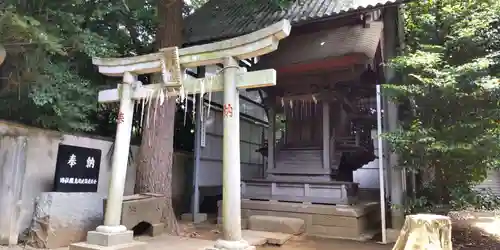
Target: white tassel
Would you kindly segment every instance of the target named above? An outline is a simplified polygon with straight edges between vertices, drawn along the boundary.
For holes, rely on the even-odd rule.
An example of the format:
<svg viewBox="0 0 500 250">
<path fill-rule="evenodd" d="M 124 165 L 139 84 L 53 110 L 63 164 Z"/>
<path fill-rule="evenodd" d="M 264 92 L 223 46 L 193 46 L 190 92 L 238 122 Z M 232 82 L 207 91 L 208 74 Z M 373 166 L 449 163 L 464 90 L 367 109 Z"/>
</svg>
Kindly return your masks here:
<svg viewBox="0 0 500 250">
<path fill-rule="evenodd" d="M 200 102 L 198 105 L 200 106 L 200 117 L 202 121 L 203 119 L 204 114 L 203 110 L 204 104 L 205 84 L 205 79 L 201 79 L 201 87 Z M 195 119 L 192 119 L 192 120 L 194 124 Z M 193 118 L 195 118 L 194 116 Z"/>
<path fill-rule="evenodd" d="M 156 95 L 155 102 L 155 108 L 153 120 L 153 131 L 156 127 L 156 117 L 157 111 L 159 108 L 159 100 L 158 96 L 159 96 L 161 91 L 163 90 L 161 89 L 160 88 L 157 92 L 158 94 Z"/>
<path fill-rule="evenodd" d="M 210 91 L 209 94 L 208 106 L 207 113 L 207 119 L 209 118 L 210 114 L 211 105 L 212 95 L 212 91 Z M 211 76 L 207 79 L 209 79 L 209 89 L 212 90 L 213 82 L 214 77 Z"/>
<path fill-rule="evenodd" d="M 318 101 L 317 100 L 315 95 L 313 93 L 312 98 L 314 103 L 317 104 Z"/>
<path fill-rule="evenodd" d="M 146 112 L 145 111 L 145 99 L 142 99 L 140 100 L 141 104 L 141 111 L 140 124 L 142 128 L 144 125 L 144 116 Z"/>
<path fill-rule="evenodd" d="M 187 98 L 188 100 L 187 96 L 189 96 L 189 92 L 187 90 L 185 93 L 186 95 L 183 100 L 184 100 L 184 119 L 183 123 L 185 127 L 186 122 L 187 108 Z"/>
</svg>

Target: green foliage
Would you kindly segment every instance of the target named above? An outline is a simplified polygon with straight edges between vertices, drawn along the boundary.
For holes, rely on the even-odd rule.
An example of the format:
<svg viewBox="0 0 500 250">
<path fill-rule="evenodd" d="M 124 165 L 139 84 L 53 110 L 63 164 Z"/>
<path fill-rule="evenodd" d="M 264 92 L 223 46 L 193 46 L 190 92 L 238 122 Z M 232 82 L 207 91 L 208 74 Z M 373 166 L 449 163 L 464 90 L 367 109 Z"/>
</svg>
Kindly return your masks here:
<svg viewBox="0 0 500 250">
<path fill-rule="evenodd" d="M 116 86 L 118 79 L 105 78 L 96 71 L 91 62 L 92 56 L 107 57 L 116 57 L 136 55 L 152 52 L 157 25 L 156 7 L 159 0 L 82 0 L 48 1 L 5 0 L 0 2 L 0 44 L 6 47 L 8 55 L 5 62 L 0 68 L 0 119 L 17 121 L 30 125 L 64 131 L 85 131 L 107 136 L 113 135 L 115 130 L 116 106 L 105 107 L 97 105 L 97 90 Z M 184 15 L 188 15 L 201 6 L 208 0 L 191 0 L 184 10 Z M 141 132 L 139 111 L 134 120 L 135 131 Z M 191 135 L 191 122 L 185 127 L 182 121 L 175 126 L 184 129 Z M 268 0 L 279 6 L 285 2 L 280 0 Z M 149 77 L 142 77 L 142 81 L 147 85 Z"/>
<path fill-rule="evenodd" d="M 85 9 L 81 1 L 67 1 L 63 2 L 37 1 L 21 5 L 18 1 L 4 2 L 8 7 L 0 9 L 0 43 L 6 47 L 8 53 L 5 63 L 1 68 L 0 97 L 0 116 L 4 119 L 20 121 L 27 124 L 66 131 L 92 131 L 95 125 L 89 118 L 96 110 L 96 101 L 97 92 L 93 77 L 89 72 L 94 70 L 89 66 L 91 56 L 98 55 L 117 55 L 116 46 L 103 37 L 85 27 L 88 20 L 85 16 Z"/>
<path fill-rule="evenodd" d="M 493 193 L 491 189 L 485 189 L 483 188 L 478 190 L 464 186 L 453 189 L 450 193 L 450 203 L 445 205 L 441 204 L 435 202 L 434 195 L 436 187 L 432 186 L 428 186 L 420 190 L 418 196 L 414 198 L 407 197 L 406 204 L 404 210 L 406 214 L 425 213 L 446 213 L 451 210 L 457 211 L 464 210 L 496 210 L 500 205 L 500 200 L 498 196 Z"/>
<path fill-rule="evenodd" d="M 431 195 L 422 194 L 419 198 L 410 202 L 411 206 L 433 203 L 457 206 L 468 204 L 483 206 L 481 202 L 473 199 L 478 194 L 470 188 L 485 179 L 488 170 L 500 167 L 500 70 L 500 27 L 500 2 L 487 0 L 468 1 L 435 0 L 431 1 L 417 1 L 407 4 L 404 11 L 407 47 L 404 55 L 392 60 L 389 65 L 404 77 L 385 87 L 385 92 L 405 109 L 401 114 L 401 130 L 386 135 L 392 147 L 401 157 L 399 165 L 420 172 L 432 172 L 434 176 Z"/>
</svg>

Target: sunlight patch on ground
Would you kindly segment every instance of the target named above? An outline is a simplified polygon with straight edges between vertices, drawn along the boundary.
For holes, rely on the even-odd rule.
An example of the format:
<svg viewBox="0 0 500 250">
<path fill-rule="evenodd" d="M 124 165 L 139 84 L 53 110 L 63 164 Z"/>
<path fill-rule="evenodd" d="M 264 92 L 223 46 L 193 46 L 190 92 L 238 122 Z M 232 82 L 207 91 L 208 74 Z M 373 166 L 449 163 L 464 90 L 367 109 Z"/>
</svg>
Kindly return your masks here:
<svg viewBox="0 0 500 250">
<path fill-rule="evenodd" d="M 480 230 L 485 233 L 489 234 L 489 235 L 494 237 L 498 240 L 500 240 L 500 218 L 498 217 L 478 217 L 478 221 L 474 223 L 473 224 L 472 226 Z"/>
</svg>

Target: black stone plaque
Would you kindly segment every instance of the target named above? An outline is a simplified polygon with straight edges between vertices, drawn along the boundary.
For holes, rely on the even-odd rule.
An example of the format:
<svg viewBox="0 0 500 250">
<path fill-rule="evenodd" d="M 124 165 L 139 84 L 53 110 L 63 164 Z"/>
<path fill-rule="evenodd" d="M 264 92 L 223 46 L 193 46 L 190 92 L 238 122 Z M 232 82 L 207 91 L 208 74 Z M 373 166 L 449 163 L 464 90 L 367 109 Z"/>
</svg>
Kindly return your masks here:
<svg viewBox="0 0 500 250">
<path fill-rule="evenodd" d="M 54 192 L 97 192 L 101 155 L 101 150 L 97 149 L 74 146 L 69 145 L 59 144 L 56 166 L 54 185 Z"/>
</svg>

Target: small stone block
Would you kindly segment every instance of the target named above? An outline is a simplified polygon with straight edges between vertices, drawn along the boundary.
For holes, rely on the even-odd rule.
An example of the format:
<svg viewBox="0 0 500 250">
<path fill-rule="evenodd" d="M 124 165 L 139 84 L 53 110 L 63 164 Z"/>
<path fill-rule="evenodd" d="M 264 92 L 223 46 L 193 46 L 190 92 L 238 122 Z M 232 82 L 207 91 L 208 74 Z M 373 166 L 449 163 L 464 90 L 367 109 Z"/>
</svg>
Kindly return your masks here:
<svg viewBox="0 0 500 250">
<path fill-rule="evenodd" d="M 293 237 L 293 235 L 289 234 L 280 233 L 274 232 L 256 231 L 250 230 L 244 230 L 242 231 L 243 237 L 243 239 L 250 243 L 250 245 L 258 246 L 262 245 L 266 243 L 274 245 L 282 245 L 286 243 L 287 241 Z M 261 244 L 254 243 L 256 239 L 264 239 L 264 242 L 257 242 Z"/>
<path fill-rule="evenodd" d="M 256 247 L 249 244 L 250 243 L 244 240 L 239 241 L 235 241 L 217 240 L 214 246 L 212 247 L 207 248 L 206 250 L 256 250 Z"/>
<path fill-rule="evenodd" d="M 292 238 L 293 235 L 289 234 L 277 233 L 270 233 L 273 235 L 269 235 L 268 238 L 268 244 L 279 245 L 284 245 L 288 240 Z"/>
<path fill-rule="evenodd" d="M 161 223 L 159 224 L 155 224 L 150 226 L 148 233 L 151 237 L 155 237 L 160 235 L 164 232 L 165 224 Z"/>
<path fill-rule="evenodd" d="M 243 239 L 249 243 L 249 245 L 254 246 L 261 246 L 267 243 L 268 241 L 268 239 L 267 238 L 262 236 L 263 235 L 254 234 L 244 231 L 242 233 L 243 235 Z"/>
<path fill-rule="evenodd" d="M 162 214 L 163 208 L 166 203 L 166 199 L 164 195 L 147 193 L 149 194 L 136 194 L 128 196 L 124 196 L 122 206 L 123 206 L 121 216 L 121 224 L 130 230 L 137 225 L 142 222 L 146 222 L 152 225 L 161 223 Z M 107 200 L 104 200 L 103 204 L 105 208 Z"/>
<path fill-rule="evenodd" d="M 256 247 L 254 246 L 249 246 L 243 249 L 239 249 L 241 248 L 235 249 L 221 248 L 211 247 L 203 249 L 206 250 L 256 250 Z"/>
<path fill-rule="evenodd" d="M 183 221 L 190 222 L 199 223 L 207 221 L 208 217 L 209 216 L 205 213 L 199 213 L 194 216 L 194 218 L 193 219 L 193 214 L 189 213 L 186 213 L 181 215 L 181 220 Z"/>
<path fill-rule="evenodd" d="M 106 233 L 94 231 L 89 231 L 87 235 L 87 243 L 102 246 L 112 246 L 130 243 L 131 242 L 133 242 L 133 233 L 131 230 L 121 233 Z"/>
<path fill-rule="evenodd" d="M 74 243 L 69 246 L 69 250 L 142 250 L 146 249 L 146 245 L 148 245 L 144 242 L 137 241 L 133 241 L 125 244 L 116 245 L 112 246 L 102 246 L 98 245 L 90 244 L 86 242 Z"/>
<path fill-rule="evenodd" d="M 203 249 L 206 250 L 256 250 L 256 247 L 254 246 L 248 246 L 244 248 L 218 248 L 214 246 L 215 247 L 210 247 Z"/>
</svg>

